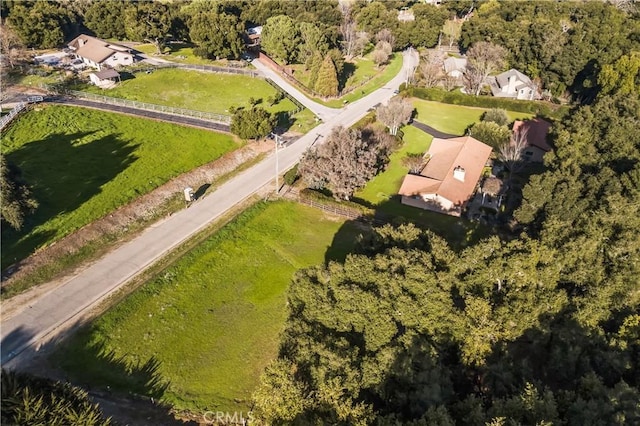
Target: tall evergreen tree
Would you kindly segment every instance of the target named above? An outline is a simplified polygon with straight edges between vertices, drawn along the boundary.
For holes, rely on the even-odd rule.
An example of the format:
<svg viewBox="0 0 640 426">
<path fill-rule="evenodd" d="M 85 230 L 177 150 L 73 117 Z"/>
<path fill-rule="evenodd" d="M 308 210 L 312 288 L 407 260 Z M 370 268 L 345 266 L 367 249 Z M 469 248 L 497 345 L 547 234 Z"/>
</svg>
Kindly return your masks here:
<svg viewBox="0 0 640 426">
<path fill-rule="evenodd" d="M 315 91 L 321 95 L 327 97 L 339 95 L 339 86 L 338 77 L 335 65 L 330 55 L 326 55 L 318 71 L 317 79 L 315 85 Z"/>
</svg>

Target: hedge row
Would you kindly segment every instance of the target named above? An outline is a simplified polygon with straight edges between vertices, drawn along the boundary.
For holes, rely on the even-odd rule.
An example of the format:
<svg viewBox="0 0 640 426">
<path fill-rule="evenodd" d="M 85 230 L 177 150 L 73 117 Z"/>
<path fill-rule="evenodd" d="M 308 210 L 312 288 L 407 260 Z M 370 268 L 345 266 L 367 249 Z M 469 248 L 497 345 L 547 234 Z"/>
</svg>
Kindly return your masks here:
<svg viewBox="0 0 640 426">
<path fill-rule="evenodd" d="M 449 104 L 488 108 L 499 108 L 507 110 L 534 114 L 542 117 L 559 118 L 565 114 L 570 107 L 557 105 L 539 101 L 528 101 L 482 96 L 472 96 L 464 94 L 456 90 L 451 92 L 438 88 L 423 88 L 412 86 L 403 89 L 403 95 L 416 97 L 421 99 Z"/>
</svg>

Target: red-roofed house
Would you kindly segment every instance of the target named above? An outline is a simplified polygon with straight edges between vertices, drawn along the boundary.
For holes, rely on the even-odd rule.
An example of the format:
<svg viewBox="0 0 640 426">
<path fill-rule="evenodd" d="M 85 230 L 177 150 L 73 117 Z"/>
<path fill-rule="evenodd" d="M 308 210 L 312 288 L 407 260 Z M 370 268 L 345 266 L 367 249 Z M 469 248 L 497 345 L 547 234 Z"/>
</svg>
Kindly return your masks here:
<svg viewBox="0 0 640 426">
<path fill-rule="evenodd" d="M 113 68 L 117 66 L 124 66 L 134 64 L 134 55 L 128 47 L 109 42 L 84 34 L 77 37 L 68 44 L 69 48 L 77 58 L 81 59 L 86 64 L 101 71 L 104 67 L 109 68 Z"/>
<path fill-rule="evenodd" d="M 544 154 L 552 149 L 547 141 L 547 137 L 551 124 L 543 119 L 536 118 L 524 121 L 515 121 L 513 127 L 514 138 L 522 138 L 525 146 L 521 157 L 527 161 L 538 162 L 542 162 Z"/>
<path fill-rule="evenodd" d="M 472 197 L 485 165 L 490 157 L 492 148 L 470 136 L 448 139 L 434 138 L 428 151 L 425 155 L 426 164 L 418 174 L 408 174 L 405 178 L 399 191 L 404 204 L 455 216 L 460 216 L 467 201 Z"/>
</svg>

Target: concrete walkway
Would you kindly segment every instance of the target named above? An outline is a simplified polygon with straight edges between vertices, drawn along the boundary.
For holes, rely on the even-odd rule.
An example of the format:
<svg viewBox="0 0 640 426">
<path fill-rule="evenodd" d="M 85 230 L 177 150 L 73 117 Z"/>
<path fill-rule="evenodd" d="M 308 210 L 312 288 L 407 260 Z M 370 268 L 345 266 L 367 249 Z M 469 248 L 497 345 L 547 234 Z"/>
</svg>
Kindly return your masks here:
<svg viewBox="0 0 640 426">
<path fill-rule="evenodd" d="M 258 59 L 253 59 L 252 64 L 263 76 L 272 80 L 281 88 L 288 93 L 318 117 L 324 121 L 329 120 L 339 114 L 344 109 L 338 109 L 327 107 L 312 100 L 306 97 L 302 92 L 297 89 L 279 74 L 270 67 L 264 64 Z"/>
<path fill-rule="evenodd" d="M 366 97 L 355 102 L 287 147 L 279 150 L 278 162 L 273 154 L 261 162 L 242 172 L 219 187 L 216 191 L 197 201 L 191 206 L 151 226 L 134 239 L 121 245 L 67 281 L 16 312 L 10 317 L 3 317 L 1 327 L 1 362 L 4 367 L 19 368 L 36 355 L 39 346 L 52 339 L 60 329 L 73 323 L 89 310 L 167 253 L 206 227 L 212 222 L 274 180 L 277 163 L 281 173 L 295 165 L 301 156 L 310 146 L 321 143 L 335 126 L 352 126 L 375 105 L 388 102 L 400 84 L 405 81 L 407 70 L 416 65 L 418 58 L 415 52 L 406 52 L 402 71 L 386 85 Z"/>
</svg>

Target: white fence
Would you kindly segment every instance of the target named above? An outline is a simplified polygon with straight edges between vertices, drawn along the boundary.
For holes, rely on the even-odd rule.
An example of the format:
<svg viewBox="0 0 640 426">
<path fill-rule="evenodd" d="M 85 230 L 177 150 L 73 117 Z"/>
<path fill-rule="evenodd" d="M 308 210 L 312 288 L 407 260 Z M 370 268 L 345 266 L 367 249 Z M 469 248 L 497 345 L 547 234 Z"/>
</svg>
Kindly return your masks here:
<svg viewBox="0 0 640 426">
<path fill-rule="evenodd" d="M 227 115 L 186 109 L 147 103 L 119 98 L 116 98 L 79 91 L 69 91 L 68 94 L 78 98 L 106 104 L 129 107 L 144 110 L 161 112 L 176 115 L 196 118 L 228 125 L 231 121 L 231 117 Z"/>
<path fill-rule="evenodd" d="M 27 107 L 28 103 L 24 102 L 20 102 L 22 103 L 17 104 L 8 114 L 0 118 L 0 130 L 4 129 L 12 120 L 14 118 Z"/>
</svg>

